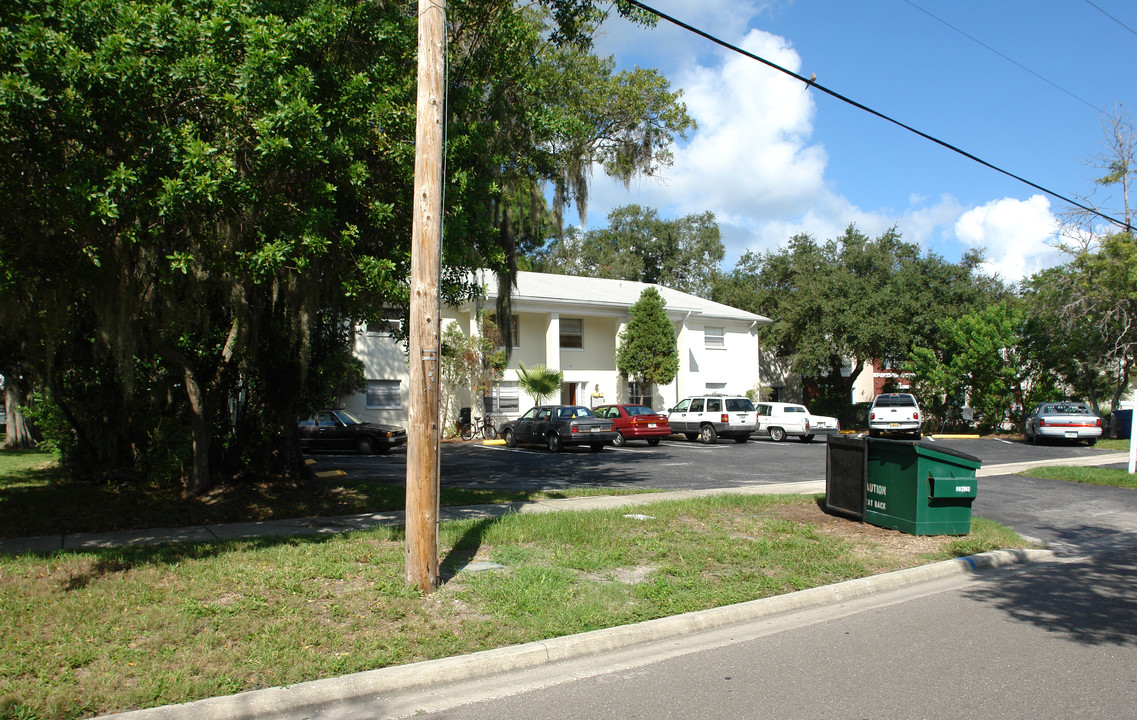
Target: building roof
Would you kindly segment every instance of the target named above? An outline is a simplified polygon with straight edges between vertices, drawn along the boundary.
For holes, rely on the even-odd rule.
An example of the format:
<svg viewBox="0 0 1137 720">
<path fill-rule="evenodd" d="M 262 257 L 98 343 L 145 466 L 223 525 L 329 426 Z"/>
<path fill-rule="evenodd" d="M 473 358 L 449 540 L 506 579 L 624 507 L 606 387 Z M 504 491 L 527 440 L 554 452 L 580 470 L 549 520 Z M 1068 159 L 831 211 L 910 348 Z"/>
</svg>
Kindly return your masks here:
<svg viewBox="0 0 1137 720">
<path fill-rule="evenodd" d="M 514 308 L 524 310 L 528 307 L 553 305 L 580 310 L 588 307 L 599 313 L 624 312 L 637 301 L 645 288 L 654 287 L 664 299 L 668 313 L 673 316 L 693 315 L 711 318 L 756 322 L 763 324 L 772 322 L 769 318 L 656 284 L 622 280 L 519 271 L 512 301 Z M 497 283 L 490 273 L 484 273 L 483 283 L 489 300 L 497 299 Z"/>
</svg>

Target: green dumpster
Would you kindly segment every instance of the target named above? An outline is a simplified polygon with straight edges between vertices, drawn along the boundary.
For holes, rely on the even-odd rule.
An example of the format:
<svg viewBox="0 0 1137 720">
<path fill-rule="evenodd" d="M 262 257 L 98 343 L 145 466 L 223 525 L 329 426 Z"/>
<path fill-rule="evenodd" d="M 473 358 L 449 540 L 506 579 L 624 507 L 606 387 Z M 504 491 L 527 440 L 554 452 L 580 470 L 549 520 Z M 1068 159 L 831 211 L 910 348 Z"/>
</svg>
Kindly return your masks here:
<svg viewBox="0 0 1137 720">
<path fill-rule="evenodd" d="M 971 505 L 977 494 L 975 472 L 982 464 L 978 458 L 962 452 L 924 442 L 869 439 L 867 449 L 866 486 L 864 522 L 916 535 L 965 535 L 970 533 Z"/>
</svg>

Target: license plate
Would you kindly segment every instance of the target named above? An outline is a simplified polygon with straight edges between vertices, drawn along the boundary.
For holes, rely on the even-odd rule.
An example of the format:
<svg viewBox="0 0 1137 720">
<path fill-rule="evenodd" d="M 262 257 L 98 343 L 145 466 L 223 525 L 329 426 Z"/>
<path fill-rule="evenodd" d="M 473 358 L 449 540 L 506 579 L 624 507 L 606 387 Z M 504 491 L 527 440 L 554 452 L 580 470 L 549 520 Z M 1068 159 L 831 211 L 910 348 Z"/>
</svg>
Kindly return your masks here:
<svg viewBox="0 0 1137 720">
<path fill-rule="evenodd" d="M 1077 439 L 1078 435 L 1077 431 L 1066 431 L 1065 433 L 1065 437 L 1068 438 L 1072 438 Z"/>
<path fill-rule="evenodd" d="M 594 427 L 590 429 L 590 432 L 599 432 L 603 431 L 603 429 L 599 427 Z"/>
<path fill-rule="evenodd" d="M 650 423 L 646 426 L 649 428 L 653 428 L 657 427 L 657 424 L 653 423 Z"/>
<path fill-rule="evenodd" d="M 899 427 L 899 423 L 890 423 L 890 427 Z"/>
</svg>

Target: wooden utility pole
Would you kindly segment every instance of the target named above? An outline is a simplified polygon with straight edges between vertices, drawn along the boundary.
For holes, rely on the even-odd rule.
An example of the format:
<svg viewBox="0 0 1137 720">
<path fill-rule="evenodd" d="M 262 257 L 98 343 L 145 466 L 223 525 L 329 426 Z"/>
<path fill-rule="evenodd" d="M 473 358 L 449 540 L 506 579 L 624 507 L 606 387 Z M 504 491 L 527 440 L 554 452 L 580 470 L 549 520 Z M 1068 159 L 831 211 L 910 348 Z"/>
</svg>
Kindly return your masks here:
<svg viewBox="0 0 1137 720">
<path fill-rule="evenodd" d="M 442 209 L 445 42 L 445 0 L 419 0 L 416 144 L 412 230 L 411 290 L 409 321 L 410 396 L 407 452 L 405 573 L 407 582 L 426 592 L 434 590 L 439 584 L 438 534 L 439 499 L 440 295 L 439 291 L 442 226 Z"/>
</svg>

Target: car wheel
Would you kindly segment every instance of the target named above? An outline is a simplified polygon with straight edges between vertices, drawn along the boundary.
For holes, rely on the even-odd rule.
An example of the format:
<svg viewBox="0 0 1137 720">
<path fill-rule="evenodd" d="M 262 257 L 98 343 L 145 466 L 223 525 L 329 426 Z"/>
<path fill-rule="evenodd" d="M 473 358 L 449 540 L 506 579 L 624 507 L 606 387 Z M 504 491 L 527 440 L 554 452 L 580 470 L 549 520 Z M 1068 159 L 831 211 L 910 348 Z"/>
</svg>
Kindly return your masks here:
<svg viewBox="0 0 1137 720">
<path fill-rule="evenodd" d="M 555 453 L 560 452 L 563 447 L 563 442 L 559 433 L 555 432 L 550 432 L 547 437 L 547 445 L 549 450 Z"/>
<path fill-rule="evenodd" d="M 922 432 L 920 431 L 916 431 L 913 436 L 915 440 L 920 440 L 922 437 Z"/>
<path fill-rule="evenodd" d="M 1090 438 L 1086 440 L 1087 444 L 1087 445 L 1092 447 L 1096 444 L 1097 440 L 1096 438 Z"/>
<path fill-rule="evenodd" d="M 605 446 L 604 443 L 593 443 L 589 445 L 593 452 L 599 452 L 603 450 Z"/>
<path fill-rule="evenodd" d="M 741 436 L 734 437 L 734 441 L 739 444 L 747 443 L 750 437 L 749 435 L 743 435 Z"/>
<path fill-rule="evenodd" d="M 699 438 L 699 433 L 688 432 L 684 434 L 687 440 L 693 441 Z"/>
<path fill-rule="evenodd" d="M 356 449 L 358 453 L 367 455 L 376 453 L 376 444 L 374 440 L 370 438 L 361 438 L 356 443 Z"/>
<path fill-rule="evenodd" d="M 717 432 L 714 427 L 708 424 L 709 425 L 703 425 L 700 429 L 699 437 L 701 441 L 706 444 L 715 444 L 717 441 Z"/>
<path fill-rule="evenodd" d="M 1028 440 L 1029 440 L 1030 444 L 1035 446 L 1039 445 L 1039 439 L 1037 433 L 1030 433 Z"/>
<path fill-rule="evenodd" d="M 811 434 L 799 436 L 799 440 L 804 443 L 808 443 L 812 441 L 815 436 Z"/>
<path fill-rule="evenodd" d="M 786 433 L 784 429 L 779 427 L 771 427 L 769 430 L 769 435 L 772 441 L 776 442 L 780 442 L 784 441 L 786 437 Z"/>
<path fill-rule="evenodd" d="M 872 430 L 870 429 L 869 433 L 869 437 L 872 438 L 876 438 L 880 437 L 880 432 L 876 430 Z"/>
<path fill-rule="evenodd" d="M 613 441 L 613 445 L 617 447 L 621 447 L 625 446 L 627 441 L 625 437 L 618 431 Z"/>
<path fill-rule="evenodd" d="M 654 447 L 659 445 L 662 439 L 659 438 L 651 438 L 647 440 L 648 445 Z"/>
<path fill-rule="evenodd" d="M 504 438 L 506 446 L 510 448 L 515 448 L 517 445 L 517 441 L 514 433 L 511 428 L 504 431 Z"/>
</svg>

